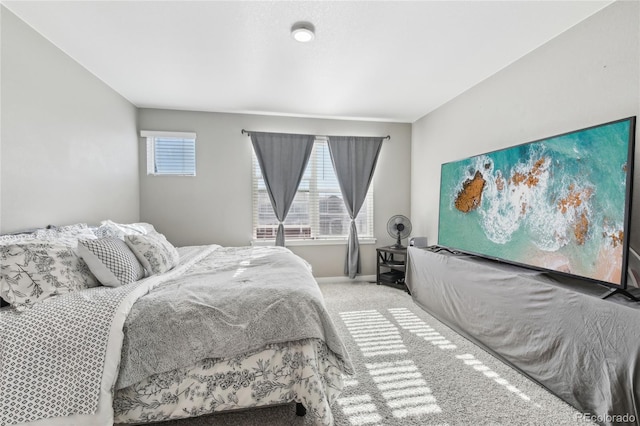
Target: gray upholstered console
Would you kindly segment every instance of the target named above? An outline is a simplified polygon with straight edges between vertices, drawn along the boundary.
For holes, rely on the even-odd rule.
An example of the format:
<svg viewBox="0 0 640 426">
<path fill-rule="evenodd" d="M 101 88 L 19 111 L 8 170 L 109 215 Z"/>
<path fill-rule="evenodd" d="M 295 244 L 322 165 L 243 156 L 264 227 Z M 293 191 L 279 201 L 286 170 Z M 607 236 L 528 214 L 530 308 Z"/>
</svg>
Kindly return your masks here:
<svg viewBox="0 0 640 426">
<path fill-rule="evenodd" d="M 636 423 L 640 414 L 640 397 L 638 393 L 640 382 L 640 304 L 632 302 L 618 295 L 606 300 L 599 298 L 607 289 L 592 283 L 559 281 L 544 273 L 468 256 L 438 253 L 409 246 L 407 259 L 406 282 L 414 301 L 425 310 L 453 329 L 527 375 L 582 412 L 598 416 L 606 424 L 612 415 L 634 417 Z"/>
</svg>

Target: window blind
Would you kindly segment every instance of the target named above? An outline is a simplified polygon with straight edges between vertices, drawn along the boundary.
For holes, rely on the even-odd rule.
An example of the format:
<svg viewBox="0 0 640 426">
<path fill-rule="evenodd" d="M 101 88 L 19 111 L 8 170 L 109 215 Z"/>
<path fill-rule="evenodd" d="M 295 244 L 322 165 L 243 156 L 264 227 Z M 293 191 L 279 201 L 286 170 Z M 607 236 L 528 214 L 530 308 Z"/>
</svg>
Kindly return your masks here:
<svg viewBox="0 0 640 426">
<path fill-rule="evenodd" d="M 147 174 L 152 175 L 165 175 L 196 176 L 196 154 L 195 147 L 196 137 L 195 133 L 175 132 L 163 132 L 143 131 L 140 135 L 147 138 Z"/>
<path fill-rule="evenodd" d="M 159 138 L 154 138 L 154 156 L 155 160 L 154 169 L 154 174 L 175 175 L 184 175 L 195 176 L 195 139 Z"/>
</svg>

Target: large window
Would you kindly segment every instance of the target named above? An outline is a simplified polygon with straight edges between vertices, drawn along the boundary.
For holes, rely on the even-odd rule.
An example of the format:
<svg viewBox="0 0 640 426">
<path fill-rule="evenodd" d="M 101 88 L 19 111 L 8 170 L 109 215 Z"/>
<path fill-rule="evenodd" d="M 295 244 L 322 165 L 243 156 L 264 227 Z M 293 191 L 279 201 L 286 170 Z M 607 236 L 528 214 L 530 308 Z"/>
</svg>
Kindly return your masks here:
<svg viewBox="0 0 640 426">
<path fill-rule="evenodd" d="M 312 240 L 347 239 L 349 231 L 350 220 L 344 204 L 338 182 L 332 164 L 326 139 L 317 138 L 310 159 L 288 215 L 284 223 L 286 240 Z M 257 159 L 254 153 L 253 158 L 253 239 L 258 240 L 275 239 L 278 223 L 272 208 Z M 373 183 L 369 189 L 366 199 L 356 220 L 356 224 L 359 238 L 373 238 Z"/>
<path fill-rule="evenodd" d="M 171 132 L 141 131 L 141 136 L 147 138 L 147 175 L 196 176 L 196 154 L 195 149 L 196 133 Z"/>
</svg>

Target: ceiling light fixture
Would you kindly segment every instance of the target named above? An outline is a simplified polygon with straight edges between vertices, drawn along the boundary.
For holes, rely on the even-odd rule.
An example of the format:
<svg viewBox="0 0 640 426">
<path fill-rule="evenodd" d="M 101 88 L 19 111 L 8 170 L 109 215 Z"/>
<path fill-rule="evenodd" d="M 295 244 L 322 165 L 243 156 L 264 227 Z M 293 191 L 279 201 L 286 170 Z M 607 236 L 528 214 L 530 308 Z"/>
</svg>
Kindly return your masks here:
<svg viewBox="0 0 640 426">
<path fill-rule="evenodd" d="M 291 34 L 293 38 L 297 41 L 302 43 L 306 43 L 312 41 L 316 35 L 314 33 L 315 29 L 312 23 L 304 22 L 297 22 L 292 26 L 291 30 Z"/>
</svg>

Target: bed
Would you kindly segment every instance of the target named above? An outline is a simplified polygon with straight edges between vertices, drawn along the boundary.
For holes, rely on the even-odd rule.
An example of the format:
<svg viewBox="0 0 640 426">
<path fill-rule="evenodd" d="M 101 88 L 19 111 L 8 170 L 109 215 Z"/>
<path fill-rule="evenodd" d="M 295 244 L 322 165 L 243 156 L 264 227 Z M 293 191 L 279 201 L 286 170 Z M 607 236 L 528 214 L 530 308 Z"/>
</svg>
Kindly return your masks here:
<svg viewBox="0 0 640 426">
<path fill-rule="evenodd" d="M 296 402 L 317 425 L 332 425 L 331 405 L 342 391 L 343 377 L 354 373 L 346 350 L 326 310 L 322 296 L 306 262 L 283 247 L 223 247 L 215 245 L 174 248 L 148 224 L 118 224 L 106 220 L 97 228 L 81 224 L 19 236 L 0 237 L 0 296 L 12 306 L 0 308 L 0 426 L 24 423 L 55 425 L 103 425 L 152 422 L 198 416 L 215 412 Z M 100 270 L 88 251 L 107 242 L 130 249 L 144 270 L 142 277 L 120 285 L 105 274 L 126 261 L 116 257 L 99 258 L 106 270 Z M 33 283 L 42 283 L 40 292 L 47 293 L 47 284 L 53 289 L 51 297 L 41 297 Z M 17 291 L 19 279 L 28 291 Z M 30 275 L 25 272 L 30 262 L 35 264 Z M 129 278 L 139 278 L 139 271 Z"/>
</svg>

